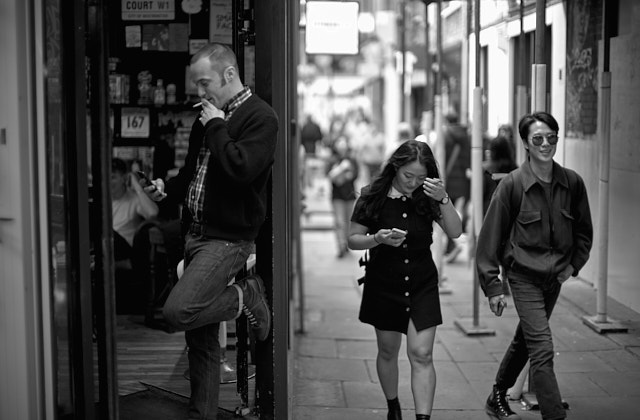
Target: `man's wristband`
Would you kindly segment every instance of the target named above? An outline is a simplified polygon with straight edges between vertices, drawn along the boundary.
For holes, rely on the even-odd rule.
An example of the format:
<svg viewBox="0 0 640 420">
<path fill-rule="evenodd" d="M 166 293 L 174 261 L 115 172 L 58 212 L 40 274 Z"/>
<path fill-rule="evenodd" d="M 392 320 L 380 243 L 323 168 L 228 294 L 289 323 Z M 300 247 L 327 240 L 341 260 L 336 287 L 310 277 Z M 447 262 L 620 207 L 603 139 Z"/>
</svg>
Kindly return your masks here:
<svg viewBox="0 0 640 420">
<path fill-rule="evenodd" d="M 377 239 L 376 234 L 377 236 L 377 231 L 373 236 L 373 238 L 376 243 L 376 244 L 380 244 L 380 243 Z"/>
</svg>

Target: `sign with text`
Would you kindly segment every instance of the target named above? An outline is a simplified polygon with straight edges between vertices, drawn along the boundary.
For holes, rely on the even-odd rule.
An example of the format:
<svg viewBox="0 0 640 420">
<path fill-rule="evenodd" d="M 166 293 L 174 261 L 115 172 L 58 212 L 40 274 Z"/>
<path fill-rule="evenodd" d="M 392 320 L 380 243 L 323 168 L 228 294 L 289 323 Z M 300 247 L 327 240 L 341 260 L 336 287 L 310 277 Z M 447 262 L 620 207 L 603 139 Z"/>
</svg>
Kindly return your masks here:
<svg viewBox="0 0 640 420">
<path fill-rule="evenodd" d="M 121 110 L 121 126 L 120 130 L 121 138 L 148 138 L 150 134 L 150 113 L 148 108 L 143 108 L 123 107 Z"/>
<path fill-rule="evenodd" d="M 232 45 L 232 0 L 211 0 L 210 5 L 210 28 L 209 41 Z"/>
<path fill-rule="evenodd" d="M 306 2 L 306 54 L 332 54 L 353 55 L 358 53 L 358 18 L 359 4 L 355 2 L 310 1 Z"/>
<path fill-rule="evenodd" d="M 175 0 L 122 0 L 121 15 L 123 21 L 130 20 L 171 20 L 175 19 Z"/>
</svg>

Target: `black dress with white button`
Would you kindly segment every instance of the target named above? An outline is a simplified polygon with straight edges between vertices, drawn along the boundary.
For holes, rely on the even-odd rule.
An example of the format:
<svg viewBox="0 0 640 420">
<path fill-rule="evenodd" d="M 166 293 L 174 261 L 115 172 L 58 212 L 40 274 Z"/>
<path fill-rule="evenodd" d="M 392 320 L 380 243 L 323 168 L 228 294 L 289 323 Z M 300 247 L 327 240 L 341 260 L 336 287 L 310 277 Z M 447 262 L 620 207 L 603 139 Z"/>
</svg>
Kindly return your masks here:
<svg viewBox="0 0 640 420">
<path fill-rule="evenodd" d="M 367 227 L 370 234 L 374 234 L 381 228 L 390 229 L 394 227 L 408 231 L 405 241 L 398 247 L 381 244 L 369 250 L 369 261 L 366 268 L 364 287 L 359 317 L 360 321 L 373 325 L 376 329 L 406 333 L 410 318 L 418 331 L 442 324 L 438 285 L 438 272 L 432 257 L 430 247 L 433 229 L 433 216 L 417 214 L 413 202 L 410 197 L 403 196 L 396 198 L 387 197 L 376 220 L 367 219 L 360 198 L 357 202 L 351 220 Z"/>
</svg>

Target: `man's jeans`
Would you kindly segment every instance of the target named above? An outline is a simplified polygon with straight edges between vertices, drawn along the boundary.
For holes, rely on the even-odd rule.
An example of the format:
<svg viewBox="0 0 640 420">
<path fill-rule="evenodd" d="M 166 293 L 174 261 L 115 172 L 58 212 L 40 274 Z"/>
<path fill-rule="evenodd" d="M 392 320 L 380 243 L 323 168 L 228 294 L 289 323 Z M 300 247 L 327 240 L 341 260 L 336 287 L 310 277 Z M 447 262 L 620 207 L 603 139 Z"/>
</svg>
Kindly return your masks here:
<svg viewBox="0 0 640 420">
<path fill-rule="evenodd" d="M 168 323 L 177 330 L 184 330 L 188 349 L 191 389 L 191 396 L 189 406 L 189 419 L 206 420 L 215 420 L 217 415 L 220 375 L 220 348 L 218 340 L 219 322 L 235 319 L 239 314 L 239 295 L 236 288 L 228 284 L 245 264 L 254 247 L 253 242 L 243 241 L 231 242 L 187 234 L 185 248 L 185 272 L 172 290 L 163 308 L 163 314 Z"/>
<path fill-rule="evenodd" d="M 560 293 L 561 285 L 555 278 L 542 283 L 536 283 L 530 280 L 510 279 L 510 285 L 514 303 L 520 319 L 515 335 L 502 361 L 496 377 L 496 385 L 501 389 L 506 390 L 513 386 L 519 374 L 524 367 L 528 359 L 530 359 L 532 380 L 542 417 L 544 420 L 562 419 L 566 417 L 553 367 L 553 360 L 554 354 L 552 336 L 548 321 Z"/>
</svg>

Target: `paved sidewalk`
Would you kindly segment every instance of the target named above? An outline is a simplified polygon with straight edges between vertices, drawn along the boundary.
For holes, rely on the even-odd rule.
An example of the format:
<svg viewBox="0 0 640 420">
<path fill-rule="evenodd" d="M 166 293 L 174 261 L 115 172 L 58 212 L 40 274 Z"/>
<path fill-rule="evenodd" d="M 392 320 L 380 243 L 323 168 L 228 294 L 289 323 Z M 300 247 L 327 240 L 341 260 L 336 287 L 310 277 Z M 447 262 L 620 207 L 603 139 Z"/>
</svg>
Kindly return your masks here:
<svg viewBox="0 0 640 420">
<path fill-rule="evenodd" d="M 375 364 L 376 346 L 374 328 L 357 320 L 362 289 L 355 280 L 363 274 L 357 262 L 361 252 L 352 252 L 344 258 L 338 260 L 334 235 L 330 228 L 332 222 L 326 195 L 314 193 L 308 196 L 309 217 L 303 218 L 302 247 L 303 251 L 305 310 L 305 332 L 296 336 L 294 343 L 295 358 L 293 416 L 295 420 L 386 419 L 386 403 L 378 381 Z M 565 284 L 551 321 L 556 350 L 555 369 L 563 397 L 570 406 L 569 418 L 582 420 L 609 419 L 623 420 L 640 418 L 640 408 L 637 404 L 640 393 L 640 315 L 612 300 L 608 303 L 609 315 L 629 326 L 629 333 L 600 335 L 583 324 L 581 316 L 595 313 L 595 291 L 580 279 L 571 279 Z M 483 408 L 501 358 L 513 334 L 518 319 L 511 302 L 501 318 L 491 315 L 485 298 L 480 297 L 480 325 L 496 332 L 494 336 L 469 337 L 454 325 L 455 320 L 469 320 L 472 315 L 472 271 L 464 251 L 456 262 L 443 267 L 452 294 L 440 295 L 444 322 L 438 327 L 434 355 L 437 381 L 433 420 L 458 420 L 488 419 Z M 409 380 L 409 365 L 404 344 L 400 356 L 400 399 L 405 420 L 415 418 Z M 540 419 L 539 411 L 522 411 L 515 401 L 511 407 L 525 419 Z"/>
</svg>

